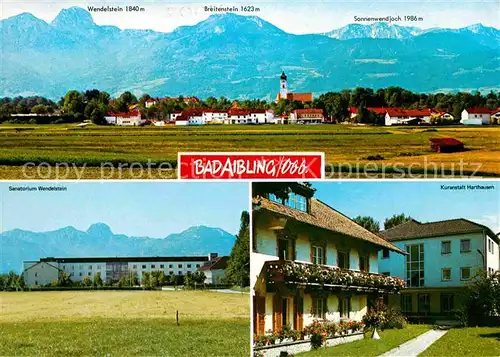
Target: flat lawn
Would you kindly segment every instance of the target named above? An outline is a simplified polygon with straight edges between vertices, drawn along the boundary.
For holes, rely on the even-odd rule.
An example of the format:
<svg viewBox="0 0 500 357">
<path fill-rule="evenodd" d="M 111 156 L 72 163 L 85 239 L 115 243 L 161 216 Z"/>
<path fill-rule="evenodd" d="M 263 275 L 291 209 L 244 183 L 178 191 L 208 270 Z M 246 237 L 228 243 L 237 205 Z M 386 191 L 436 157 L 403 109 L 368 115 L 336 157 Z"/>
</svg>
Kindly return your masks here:
<svg viewBox="0 0 500 357">
<path fill-rule="evenodd" d="M 365 339 L 332 347 L 323 348 L 323 347 L 317 350 L 299 354 L 302 357 L 345 356 L 364 356 L 377 356 L 386 352 L 406 342 L 429 330 L 431 327 L 427 325 L 409 325 L 404 329 L 394 329 L 379 331 L 380 340 L 371 340 L 371 332 L 365 334 Z"/>
<path fill-rule="evenodd" d="M 58 171 L 42 168 L 38 178 L 101 178 L 100 166 L 104 163 L 120 164 L 143 163 L 168 163 L 175 167 L 178 151 L 314 151 L 325 152 L 327 163 L 331 164 L 335 174 L 331 178 L 338 178 L 340 165 L 345 171 L 349 164 L 353 172 L 364 171 L 364 166 L 372 170 L 376 164 L 375 171 L 366 175 L 378 177 L 384 171 L 390 176 L 401 177 L 398 170 L 411 168 L 415 175 L 421 175 L 426 166 L 428 172 L 437 173 L 434 177 L 460 175 L 459 169 L 464 177 L 477 170 L 477 176 L 500 176 L 500 127 L 445 127 L 433 128 L 411 127 L 380 127 L 341 125 L 229 125 L 194 127 L 100 127 L 91 125 L 81 128 L 73 124 L 57 125 L 2 124 L 0 128 L 0 179 L 35 178 L 36 170 L 32 170 L 25 175 L 21 166 L 27 162 L 54 164 L 65 163 L 85 168 L 82 173 L 62 168 Z M 175 178 L 174 170 L 157 170 L 153 167 L 152 173 L 126 168 L 112 172 L 105 166 L 103 178 Z M 449 154 L 430 152 L 428 139 L 435 137 L 452 137 L 464 141 L 467 151 Z M 384 160 L 370 161 L 367 156 L 381 155 Z"/>
<path fill-rule="evenodd" d="M 190 356 L 248 356 L 250 352 L 249 343 L 249 295 L 186 291 L 145 291 L 65 292 L 0 293 L 0 355 L 75 356 L 135 355 Z M 179 311 L 179 327 L 176 323 L 175 314 Z"/>
<path fill-rule="evenodd" d="M 468 328 L 452 329 L 433 344 L 419 356 L 500 356 L 500 328 L 486 327 L 470 327 Z"/>
</svg>

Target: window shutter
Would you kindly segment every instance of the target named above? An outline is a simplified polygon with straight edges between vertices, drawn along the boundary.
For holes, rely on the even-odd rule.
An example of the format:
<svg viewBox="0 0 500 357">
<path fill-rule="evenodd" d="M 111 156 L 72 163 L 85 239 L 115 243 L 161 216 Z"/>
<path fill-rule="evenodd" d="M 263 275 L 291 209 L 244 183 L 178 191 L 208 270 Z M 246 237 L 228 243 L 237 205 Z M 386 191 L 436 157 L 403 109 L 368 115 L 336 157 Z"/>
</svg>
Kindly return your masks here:
<svg viewBox="0 0 500 357">
<path fill-rule="evenodd" d="M 253 322 L 257 325 L 255 327 L 257 331 L 255 332 L 260 335 L 265 333 L 265 297 L 263 296 L 257 296 L 255 302 L 256 315 L 257 321 Z"/>
<path fill-rule="evenodd" d="M 326 249 L 327 245 L 325 244 L 323 248 L 323 264 L 326 265 L 327 265 L 326 253 Z"/>
<path fill-rule="evenodd" d="M 326 315 L 328 312 L 328 298 L 324 298 L 323 307 L 323 318 L 326 319 Z"/>
<path fill-rule="evenodd" d="M 303 297 L 298 294 L 296 300 L 297 298 L 297 321 L 296 330 L 302 330 L 303 328 L 303 306 L 304 300 L 303 302 Z"/>
<path fill-rule="evenodd" d="M 315 263 L 313 259 L 314 254 L 313 253 L 313 246 L 314 245 L 310 244 L 310 261 L 311 263 Z"/>
<path fill-rule="evenodd" d="M 282 304 L 281 297 L 277 295 L 274 295 L 273 302 L 273 308 L 274 312 L 273 315 L 274 319 L 273 323 L 274 331 L 278 332 L 282 330 Z"/>
</svg>

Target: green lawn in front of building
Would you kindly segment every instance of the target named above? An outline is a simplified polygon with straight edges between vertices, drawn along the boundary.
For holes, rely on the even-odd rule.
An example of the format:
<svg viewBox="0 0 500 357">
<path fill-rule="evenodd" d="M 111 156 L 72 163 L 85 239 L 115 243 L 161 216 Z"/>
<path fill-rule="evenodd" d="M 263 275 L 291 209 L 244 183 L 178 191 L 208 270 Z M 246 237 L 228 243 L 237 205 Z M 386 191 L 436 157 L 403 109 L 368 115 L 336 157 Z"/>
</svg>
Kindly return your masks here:
<svg viewBox="0 0 500 357">
<path fill-rule="evenodd" d="M 455 328 L 450 330 L 421 354 L 419 356 L 479 356 L 500 356 L 500 327 L 470 327 L 466 328 Z"/>
<path fill-rule="evenodd" d="M 432 327 L 428 325 L 410 325 L 403 329 L 390 329 L 378 332 L 381 338 L 380 340 L 375 340 L 371 339 L 371 331 L 366 333 L 364 338 L 365 339 L 332 347 L 323 347 L 313 351 L 299 354 L 302 357 L 315 357 L 338 356 L 346 357 L 349 356 L 361 356 L 365 357 L 370 356 L 377 356 L 386 352 L 422 334 L 429 330 Z"/>
</svg>

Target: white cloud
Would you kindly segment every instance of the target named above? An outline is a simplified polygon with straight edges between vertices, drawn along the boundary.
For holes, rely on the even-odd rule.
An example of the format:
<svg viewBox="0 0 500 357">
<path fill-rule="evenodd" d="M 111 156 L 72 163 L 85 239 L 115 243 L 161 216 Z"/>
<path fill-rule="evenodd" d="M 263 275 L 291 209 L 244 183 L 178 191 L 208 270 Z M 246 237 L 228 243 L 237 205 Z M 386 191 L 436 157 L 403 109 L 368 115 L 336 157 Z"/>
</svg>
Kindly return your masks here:
<svg viewBox="0 0 500 357">
<path fill-rule="evenodd" d="M 473 221 L 486 226 L 490 228 L 496 234 L 500 232 L 500 216 L 498 215 L 484 215 L 477 218 L 470 219 Z"/>
<path fill-rule="evenodd" d="M 500 9 L 498 1 L 471 2 L 463 0 L 432 2 L 412 2 L 397 0 L 381 2 L 372 0 L 354 1 L 302 1 L 298 3 L 280 1 L 270 2 L 262 0 L 256 0 L 251 4 L 260 11 L 249 13 L 238 12 L 239 14 L 256 15 L 288 32 L 297 34 L 326 32 L 354 22 L 354 16 L 399 16 L 412 15 L 424 18 L 419 22 L 399 22 L 398 25 L 415 26 L 424 28 L 435 27 L 447 27 L 456 28 L 478 23 L 490 26 L 499 27 L 498 13 Z M 205 11 L 204 7 L 208 3 L 159 1 L 138 2 L 146 12 L 93 13 L 94 21 L 100 25 L 114 25 L 121 28 L 136 29 L 152 29 L 158 31 L 169 32 L 182 25 L 193 25 L 207 18 L 212 13 Z M 138 5 L 127 1 L 120 2 L 103 0 L 97 3 L 76 0 L 64 2 L 45 1 L 41 0 L 20 2 L 16 0 L 3 0 L 1 18 L 6 18 L 24 12 L 30 12 L 48 22 L 52 21 L 62 8 L 77 6 L 85 8 L 89 5 L 99 6 L 106 5 L 115 6 Z M 241 0 L 237 0 L 230 4 L 216 4 L 220 6 L 240 6 L 249 4 Z"/>
</svg>

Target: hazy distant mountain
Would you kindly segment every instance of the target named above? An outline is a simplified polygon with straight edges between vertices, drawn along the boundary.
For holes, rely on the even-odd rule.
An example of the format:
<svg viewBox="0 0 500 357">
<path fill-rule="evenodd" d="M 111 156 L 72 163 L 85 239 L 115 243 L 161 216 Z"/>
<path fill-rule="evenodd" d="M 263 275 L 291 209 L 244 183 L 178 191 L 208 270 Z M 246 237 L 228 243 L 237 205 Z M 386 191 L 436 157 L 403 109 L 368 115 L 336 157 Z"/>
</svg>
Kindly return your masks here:
<svg viewBox="0 0 500 357">
<path fill-rule="evenodd" d="M 323 92 L 359 86 L 377 88 L 395 85 L 422 92 L 500 87 L 499 30 L 478 25 L 458 30 L 436 29 L 423 31 L 416 28 L 385 24 L 365 25 L 350 25 L 327 36 L 318 34 L 304 35 L 290 34 L 255 16 L 241 16 L 229 13 L 214 15 L 196 25 L 180 27 L 168 34 L 147 30 L 122 30 L 113 26 L 97 26 L 85 9 L 75 8 L 62 10 L 51 24 L 25 13 L 1 21 L 2 41 L 2 69 L 0 75 L 0 96 L 31 95 L 37 94 L 57 99 L 71 89 L 84 90 L 94 88 L 107 91 L 113 95 L 129 90 L 137 94 L 146 92 L 155 96 L 197 95 L 203 98 L 209 96 L 237 98 L 274 98 L 279 88 L 279 76 L 284 69 L 288 75 L 290 91 L 310 91 L 316 94 Z"/>
<path fill-rule="evenodd" d="M 407 39 L 420 34 L 424 31 L 416 27 L 408 27 L 380 22 L 377 23 L 364 25 L 365 24 L 349 24 L 343 27 L 331 31 L 323 34 L 329 37 L 342 40 L 366 38 L 381 39 Z"/>
<path fill-rule="evenodd" d="M 487 27 L 480 24 L 476 24 L 457 29 L 439 28 L 421 29 L 417 27 L 405 26 L 380 22 L 371 24 L 349 24 L 343 27 L 322 34 L 339 40 L 344 40 L 365 38 L 380 39 L 409 39 L 413 37 L 428 33 L 452 33 L 468 35 L 476 35 L 484 37 L 485 43 L 489 43 L 492 45 L 499 45 L 500 37 L 500 30 L 492 27 Z"/>
<path fill-rule="evenodd" d="M 169 235 L 165 238 L 158 239 L 146 237 L 132 237 L 113 233 L 108 225 L 101 223 L 90 225 L 88 231 L 80 231 L 71 226 L 48 232 L 34 232 L 17 229 L 0 234 L 0 272 L 6 273 L 10 270 L 20 271 L 23 260 L 37 260 L 42 257 L 92 257 L 115 256 L 165 256 L 206 255 L 213 251 L 221 255 L 229 255 L 234 244 L 236 237 L 221 229 L 203 226 L 192 227 L 180 233 Z"/>
</svg>

